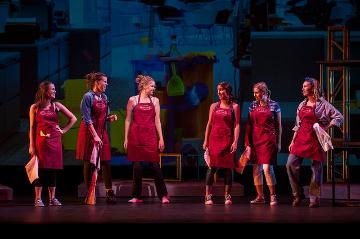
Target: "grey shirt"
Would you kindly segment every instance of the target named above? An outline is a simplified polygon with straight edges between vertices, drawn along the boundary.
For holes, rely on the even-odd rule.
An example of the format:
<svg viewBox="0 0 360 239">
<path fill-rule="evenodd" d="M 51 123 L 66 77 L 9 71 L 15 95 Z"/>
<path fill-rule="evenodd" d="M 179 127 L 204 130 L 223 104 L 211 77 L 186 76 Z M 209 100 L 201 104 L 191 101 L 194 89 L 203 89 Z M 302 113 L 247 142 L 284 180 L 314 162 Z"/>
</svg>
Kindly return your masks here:
<svg viewBox="0 0 360 239">
<path fill-rule="evenodd" d="M 343 117 L 341 113 L 331 104 L 322 97 L 320 97 L 316 103 L 315 110 L 315 115 L 317 119 L 318 119 L 320 124 L 326 127 L 327 126 L 331 123 L 337 126 L 338 128 L 343 122 Z M 295 126 L 292 131 L 296 131 L 299 129 L 301 122 L 299 116 L 299 110 L 300 110 L 302 106 L 306 105 L 308 99 L 306 97 L 299 105 L 297 109 L 296 121 Z"/>
</svg>

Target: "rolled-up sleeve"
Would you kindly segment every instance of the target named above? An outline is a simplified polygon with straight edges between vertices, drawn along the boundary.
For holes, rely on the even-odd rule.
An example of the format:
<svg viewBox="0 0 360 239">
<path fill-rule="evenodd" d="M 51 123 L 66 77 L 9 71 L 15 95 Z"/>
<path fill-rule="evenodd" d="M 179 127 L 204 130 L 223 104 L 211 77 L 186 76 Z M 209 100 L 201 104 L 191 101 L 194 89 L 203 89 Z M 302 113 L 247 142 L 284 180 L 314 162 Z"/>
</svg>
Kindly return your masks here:
<svg viewBox="0 0 360 239">
<path fill-rule="evenodd" d="M 304 102 L 300 103 L 300 104 L 297 109 L 296 116 L 295 126 L 294 126 L 292 130 L 296 132 L 300 128 L 300 124 L 299 111 L 303 103 Z"/>
<path fill-rule="evenodd" d="M 327 103 L 328 115 L 329 116 L 331 120 L 330 123 L 339 127 L 342 125 L 343 121 L 343 116 L 333 105 L 328 102 L 325 103 Z"/>
<path fill-rule="evenodd" d="M 91 119 L 91 110 L 92 98 L 91 93 L 86 93 L 83 98 L 80 104 L 80 108 L 82 113 L 83 119 L 86 124 L 91 124 L 93 123 Z"/>
</svg>

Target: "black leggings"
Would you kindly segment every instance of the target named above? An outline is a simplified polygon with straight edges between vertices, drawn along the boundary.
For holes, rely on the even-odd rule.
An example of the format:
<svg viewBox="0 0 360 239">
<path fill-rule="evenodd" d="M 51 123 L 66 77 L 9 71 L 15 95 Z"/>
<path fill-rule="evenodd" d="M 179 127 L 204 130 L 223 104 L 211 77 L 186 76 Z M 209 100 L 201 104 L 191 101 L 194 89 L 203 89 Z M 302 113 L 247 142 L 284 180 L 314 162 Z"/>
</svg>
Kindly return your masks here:
<svg viewBox="0 0 360 239">
<path fill-rule="evenodd" d="M 101 162 L 101 166 L 103 179 L 105 183 L 105 188 L 108 189 L 112 189 L 112 178 L 111 174 L 110 161 L 99 161 Z M 90 187 L 91 179 L 93 173 L 95 169 L 94 165 L 90 164 L 90 161 L 88 160 L 84 160 L 84 165 L 83 169 L 84 181 L 88 188 Z"/>
<path fill-rule="evenodd" d="M 214 168 L 208 168 L 206 176 L 206 185 L 208 186 L 212 186 L 214 181 L 214 175 L 219 169 L 220 168 L 216 168 L 212 167 Z M 232 169 L 228 168 L 224 168 L 224 184 L 227 185 L 232 185 L 233 178 L 232 175 Z"/>
<path fill-rule="evenodd" d="M 168 195 L 167 189 L 163 178 L 162 172 L 160 168 L 159 163 L 147 162 L 134 162 L 133 165 L 133 184 L 132 197 L 136 198 L 140 198 L 141 197 L 142 185 L 142 176 L 143 166 L 147 163 L 152 170 L 153 172 L 157 194 L 160 199 L 164 196 Z"/>
<path fill-rule="evenodd" d="M 37 187 L 41 187 L 44 185 L 50 187 L 56 187 L 56 181 L 57 173 L 57 169 L 46 169 L 40 168 L 39 171 L 39 178 L 32 182 L 33 186 Z"/>
</svg>

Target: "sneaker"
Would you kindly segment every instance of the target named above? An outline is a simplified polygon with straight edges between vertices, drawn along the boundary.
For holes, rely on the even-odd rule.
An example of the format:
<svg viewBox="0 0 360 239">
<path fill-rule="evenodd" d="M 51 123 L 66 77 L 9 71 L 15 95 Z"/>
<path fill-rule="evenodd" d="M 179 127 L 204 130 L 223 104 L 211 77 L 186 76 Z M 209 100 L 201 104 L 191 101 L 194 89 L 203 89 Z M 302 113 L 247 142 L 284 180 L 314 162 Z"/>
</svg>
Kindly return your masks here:
<svg viewBox="0 0 360 239">
<path fill-rule="evenodd" d="M 213 205 L 212 194 L 208 194 L 210 195 L 206 195 L 205 198 L 205 205 Z"/>
<path fill-rule="evenodd" d="M 36 207 L 44 207 L 44 204 L 41 199 L 36 199 L 34 205 Z"/>
<path fill-rule="evenodd" d="M 113 190 L 110 190 L 106 192 L 106 198 L 105 200 L 107 204 L 116 204 L 116 198 Z"/>
<path fill-rule="evenodd" d="M 141 203 L 144 201 L 142 200 L 137 198 L 133 198 L 128 201 L 130 203 Z"/>
<path fill-rule="evenodd" d="M 277 194 L 272 194 L 274 195 L 270 195 L 270 206 L 274 206 L 278 205 L 278 201 L 276 195 Z"/>
<path fill-rule="evenodd" d="M 315 199 L 315 201 L 310 201 L 309 206 L 311 208 L 316 208 L 320 207 L 320 200 L 319 199 Z"/>
<path fill-rule="evenodd" d="M 297 207 L 301 205 L 301 203 L 302 199 L 299 197 L 294 197 L 292 204 L 293 207 Z"/>
<path fill-rule="evenodd" d="M 52 198 L 54 199 L 50 200 L 49 205 L 50 206 L 62 206 L 61 202 L 56 198 Z"/>
<path fill-rule="evenodd" d="M 168 197 L 169 196 L 163 196 L 162 199 L 162 203 L 165 204 L 171 203 L 170 202 L 170 201 Z"/>
<path fill-rule="evenodd" d="M 231 205 L 232 204 L 231 195 L 230 194 L 226 194 L 225 197 L 225 205 Z"/>
<path fill-rule="evenodd" d="M 250 201 L 250 204 L 264 204 L 265 203 L 265 199 L 262 197 L 257 196 L 255 199 Z"/>
</svg>

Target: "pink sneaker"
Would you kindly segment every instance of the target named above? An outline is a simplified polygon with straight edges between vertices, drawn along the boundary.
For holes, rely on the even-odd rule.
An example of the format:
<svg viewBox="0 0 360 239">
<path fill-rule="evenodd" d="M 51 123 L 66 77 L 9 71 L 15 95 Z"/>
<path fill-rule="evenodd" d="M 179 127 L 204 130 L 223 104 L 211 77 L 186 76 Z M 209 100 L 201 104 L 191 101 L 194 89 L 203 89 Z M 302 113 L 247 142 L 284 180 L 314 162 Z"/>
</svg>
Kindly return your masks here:
<svg viewBox="0 0 360 239">
<path fill-rule="evenodd" d="M 162 199 L 162 204 L 169 204 L 170 202 L 169 198 L 167 197 L 169 196 L 163 196 Z"/>
<path fill-rule="evenodd" d="M 144 201 L 142 200 L 137 198 L 133 198 L 128 201 L 130 203 L 141 203 Z"/>
<path fill-rule="evenodd" d="M 277 197 L 274 193 L 273 195 L 270 195 L 270 206 L 274 206 L 278 205 L 278 202 Z"/>
<path fill-rule="evenodd" d="M 262 197 L 257 196 L 255 199 L 250 201 L 250 204 L 264 204 L 265 202 L 264 198 Z"/>
<path fill-rule="evenodd" d="M 210 195 L 206 195 L 205 198 L 205 205 L 213 205 L 212 194 L 208 194 Z"/>
<path fill-rule="evenodd" d="M 225 197 L 225 205 L 231 205 L 232 204 L 231 195 L 230 194 L 226 194 Z"/>
</svg>

